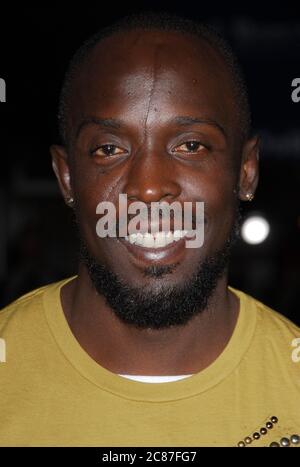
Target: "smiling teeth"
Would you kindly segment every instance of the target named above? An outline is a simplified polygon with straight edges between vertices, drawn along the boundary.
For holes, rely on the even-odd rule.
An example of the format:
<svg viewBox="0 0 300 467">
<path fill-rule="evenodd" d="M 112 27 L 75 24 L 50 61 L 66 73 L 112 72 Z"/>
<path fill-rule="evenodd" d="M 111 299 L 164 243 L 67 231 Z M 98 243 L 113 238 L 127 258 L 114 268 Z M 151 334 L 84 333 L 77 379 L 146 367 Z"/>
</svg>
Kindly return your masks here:
<svg viewBox="0 0 300 467">
<path fill-rule="evenodd" d="M 173 232 L 169 231 L 170 232 L 157 232 L 153 234 L 149 233 L 141 234 L 143 233 L 132 234 L 125 236 L 125 240 L 131 243 L 131 244 L 135 244 L 141 247 L 148 248 L 161 248 L 166 246 L 171 243 L 179 241 L 182 238 L 188 235 L 190 233 L 186 230 L 177 230 Z"/>
</svg>

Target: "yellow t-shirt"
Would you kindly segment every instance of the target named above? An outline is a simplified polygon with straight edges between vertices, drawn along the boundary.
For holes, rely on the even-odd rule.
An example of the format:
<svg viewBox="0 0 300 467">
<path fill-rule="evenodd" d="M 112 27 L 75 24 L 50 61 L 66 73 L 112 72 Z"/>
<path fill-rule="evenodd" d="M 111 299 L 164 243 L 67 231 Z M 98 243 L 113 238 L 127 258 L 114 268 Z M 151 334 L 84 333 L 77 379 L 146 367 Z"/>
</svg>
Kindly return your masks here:
<svg viewBox="0 0 300 467">
<path fill-rule="evenodd" d="M 268 446 L 271 442 L 300 433 L 300 329 L 282 316 L 241 291 L 230 288 L 240 298 L 240 311 L 236 327 L 228 344 L 220 356 L 208 368 L 188 378 L 173 382 L 151 384 L 131 380 L 112 373 L 95 362 L 81 347 L 69 328 L 62 309 L 59 290 L 69 279 L 36 290 L 22 297 L 0 312 L 0 336 L 2 359 L 0 366 L 0 446 L 133 446 L 156 447 L 235 446 L 247 437 L 252 439 L 250 446 Z M 258 439 L 253 439 L 253 433 L 258 433 Z"/>
</svg>

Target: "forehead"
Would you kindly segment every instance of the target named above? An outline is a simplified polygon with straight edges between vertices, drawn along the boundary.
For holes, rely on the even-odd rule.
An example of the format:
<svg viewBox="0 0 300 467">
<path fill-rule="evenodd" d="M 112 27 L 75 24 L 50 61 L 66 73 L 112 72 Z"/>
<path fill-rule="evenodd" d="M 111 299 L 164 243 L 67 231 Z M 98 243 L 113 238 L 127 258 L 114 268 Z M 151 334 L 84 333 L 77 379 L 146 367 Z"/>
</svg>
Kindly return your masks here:
<svg viewBox="0 0 300 467">
<path fill-rule="evenodd" d="M 72 88 L 70 107 L 70 121 L 72 129 L 75 129 L 81 119 L 87 116 L 101 116 L 110 117 L 122 114 L 122 118 L 141 119 L 147 110 L 149 114 L 150 105 L 156 112 L 155 116 L 176 113 L 180 114 L 197 112 L 207 117 L 220 120 L 224 125 L 228 125 L 233 117 L 233 101 L 232 84 L 228 70 L 220 53 L 204 40 L 188 34 L 155 30 L 134 30 L 115 34 L 104 39 L 93 48 L 80 68 Z"/>
</svg>

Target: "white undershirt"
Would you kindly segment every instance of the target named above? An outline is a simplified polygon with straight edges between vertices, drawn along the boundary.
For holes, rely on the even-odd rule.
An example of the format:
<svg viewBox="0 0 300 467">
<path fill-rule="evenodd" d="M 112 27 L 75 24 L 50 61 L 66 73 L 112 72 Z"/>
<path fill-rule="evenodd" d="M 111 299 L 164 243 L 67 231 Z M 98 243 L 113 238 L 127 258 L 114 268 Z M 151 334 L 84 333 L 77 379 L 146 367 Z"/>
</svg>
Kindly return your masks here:
<svg viewBox="0 0 300 467">
<path fill-rule="evenodd" d="M 119 374 L 119 376 L 133 380 L 146 383 L 160 383 L 171 382 L 179 380 L 189 377 L 193 375 L 185 375 L 165 376 L 159 376 L 131 375 L 127 375 Z"/>
</svg>

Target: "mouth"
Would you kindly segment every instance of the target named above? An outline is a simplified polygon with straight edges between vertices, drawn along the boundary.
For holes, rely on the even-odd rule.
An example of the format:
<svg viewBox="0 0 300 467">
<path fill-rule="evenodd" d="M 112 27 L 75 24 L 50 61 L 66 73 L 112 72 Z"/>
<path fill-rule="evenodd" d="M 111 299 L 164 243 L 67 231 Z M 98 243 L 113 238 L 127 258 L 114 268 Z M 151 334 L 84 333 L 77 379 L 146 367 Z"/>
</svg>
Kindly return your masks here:
<svg viewBox="0 0 300 467">
<path fill-rule="evenodd" d="M 139 264 L 152 263 L 154 262 L 162 264 L 174 264 L 180 262 L 184 255 L 187 249 L 185 243 L 186 239 L 192 239 L 195 235 L 193 231 L 181 230 L 183 231 L 177 231 L 159 232 L 153 234 L 149 233 L 142 234 L 142 233 L 133 234 L 117 239 L 123 244 L 133 260 Z"/>
<path fill-rule="evenodd" d="M 159 231 L 155 233 L 134 233 L 124 237 L 126 241 L 142 248 L 160 249 L 165 247 L 175 242 L 179 241 L 183 238 L 189 238 L 194 235 L 192 232 L 185 230 L 175 230 L 174 232 L 170 231 L 167 232 L 163 231 Z"/>
</svg>

